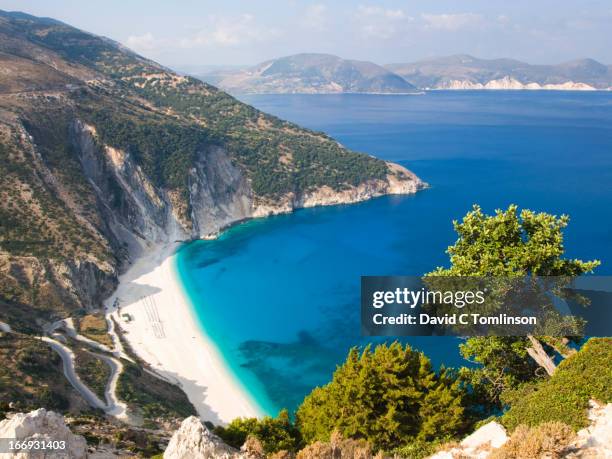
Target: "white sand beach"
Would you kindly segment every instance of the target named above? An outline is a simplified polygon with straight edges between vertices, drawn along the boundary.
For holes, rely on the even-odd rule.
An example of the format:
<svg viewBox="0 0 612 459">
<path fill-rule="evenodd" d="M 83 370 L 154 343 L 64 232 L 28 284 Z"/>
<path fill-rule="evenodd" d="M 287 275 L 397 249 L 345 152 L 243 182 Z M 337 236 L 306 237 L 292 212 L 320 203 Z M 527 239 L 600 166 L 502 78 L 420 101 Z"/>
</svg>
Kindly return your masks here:
<svg viewBox="0 0 612 459">
<path fill-rule="evenodd" d="M 178 244 L 168 244 L 150 250 L 144 257 L 139 258 L 120 279 L 120 284 L 117 290 L 105 303 L 112 316 L 120 326 L 125 338 L 139 357 L 150 364 L 154 371 L 172 382 L 179 384 L 196 408 L 201 418 L 217 424 L 224 424 L 237 417 L 262 416 L 260 409 L 236 381 L 223 361 L 216 348 L 201 330 L 194 316 L 194 312 L 179 280 L 175 267 L 174 252 Z M 118 309 L 112 308 L 118 298 Z"/>
</svg>

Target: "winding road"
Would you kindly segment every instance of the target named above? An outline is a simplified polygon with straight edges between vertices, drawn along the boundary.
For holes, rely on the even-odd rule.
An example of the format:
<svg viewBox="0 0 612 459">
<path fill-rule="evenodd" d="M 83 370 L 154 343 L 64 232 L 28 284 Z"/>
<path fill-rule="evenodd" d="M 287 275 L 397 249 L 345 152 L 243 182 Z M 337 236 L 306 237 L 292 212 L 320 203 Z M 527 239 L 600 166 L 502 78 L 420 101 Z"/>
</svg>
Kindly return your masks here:
<svg viewBox="0 0 612 459">
<path fill-rule="evenodd" d="M 124 366 L 120 360 L 125 354 L 122 349 L 113 349 L 79 334 L 76 330 L 72 318 L 57 321 L 46 327 L 45 331 L 48 335 L 52 335 L 60 328 L 64 329 L 67 335 L 90 347 L 108 354 L 102 354 L 89 349 L 88 352 L 104 361 L 110 369 L 111 373 L 105 388 L 105 401 L 101 401 L 99 397 L 81 380 L 75 370 L 75 354 L 70 348 L 49 336 L 40 338 L 49 344 L 62 358 L 64 375 L 73 387 L 80 393 L 90 406 L 103 410 L 107 414 L 132 424 L 140 422 L 128 412 L 127 405 L 116 396 L 118 381 Z"/>
<path fill-rule="evenodd" d="M 63 362 L 63 371 L 65 376 L 72 386 L 80 393 L 90 406 L 106 411 L 107 405 L 98 398 L 80 379 L 76 373 L 74 365 L 74 353 L 69 348 L 58 341 L 49 337 L 45 336 L 40 338 L 44 342 L 48 343 L 51 348 L 60 356 Z"/>
<path fill-rule="evenodd" d="M 44 332 L 49 336 L 42 336 L 37 338 L 46 343 L 59 355 L 62 360 L 64 376 L 78 393 L 82 396 L 89 405 L 121 420 L 129 424 L 139 425 L 142 420 L 128 411 L 127 405 L 116 396 L 118 381 L 124 367 L 121 358 L 134 362 L 124 351 L 120 341 L 114 329 L 114 323 L 109 319 L 109 330 L 115 346 L 111 348 L 79 334 L 74 327 L 73 318 L 67 318 L 53 323 L 45 327 Z M 105 401 L 101 400 L 80 378 L 75 369 L 75 354 L 68 346 L 58 340 L 66 341 L 65 337 L 56 332 L 60 328 L 64 329 L 67 335 L 95 350 L 86 350 L 91 354 L 104 361 L 110 369 L 110 375 L 105 388 Z M 9 324 L 0 321 L 0 332 L 9 333 L 14 333 Z"/>
</svg>

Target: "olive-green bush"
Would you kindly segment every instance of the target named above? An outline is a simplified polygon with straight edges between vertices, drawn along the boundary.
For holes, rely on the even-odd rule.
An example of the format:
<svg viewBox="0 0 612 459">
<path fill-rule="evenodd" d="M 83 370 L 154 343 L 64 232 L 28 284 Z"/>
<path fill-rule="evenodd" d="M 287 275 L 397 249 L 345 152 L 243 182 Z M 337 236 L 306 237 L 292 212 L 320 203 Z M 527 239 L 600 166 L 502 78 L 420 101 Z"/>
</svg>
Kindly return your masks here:
<svg viewBox="0 0 612 459">
<path fill-rule="evenodd" d="M 504 394 L 503 400 L 511 407 L 501 418 L 503 424 L 511 430 L 522 424 L 534 426 L 547 422 L 558 421 L 579 429 L 588 425 L 587 411 L 590 398 L 605 403 L 612 402 L 612 338 L 591 338 L 579 351 L 562 362 L 550 379 L 535 383 L 528 383 L 515 390 Z"/>
</svg>

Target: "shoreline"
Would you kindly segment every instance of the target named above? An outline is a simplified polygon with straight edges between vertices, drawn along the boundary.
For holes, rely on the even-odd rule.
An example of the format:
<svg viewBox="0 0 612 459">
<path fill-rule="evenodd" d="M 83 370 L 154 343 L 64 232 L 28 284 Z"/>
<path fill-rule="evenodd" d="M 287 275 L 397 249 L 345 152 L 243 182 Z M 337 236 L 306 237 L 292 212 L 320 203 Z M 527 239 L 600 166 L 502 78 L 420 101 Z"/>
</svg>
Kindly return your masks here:
<svg viewBox="0 0 612 459">
<path fill-rule="evenodd" d="M 115 320 L 133 351 L 156 371 L 169 380 L 175 382 L 184 391 L 202 419 L 218 424 L 225 424 L 238 417 L 260 417 L 265 414 L 235 378 L 217 349 L 200 325 L 192 304 L 180 280 L 176 265 L 176 251 L 181 243 L 175 242 L 150 247 L 145 254 L 137 259 L 119 279 L 119 285 L 113 294 L 104 303 L 108 312 Z M 113 306 L 118 297 L 118 308 Z"/>
</svg>

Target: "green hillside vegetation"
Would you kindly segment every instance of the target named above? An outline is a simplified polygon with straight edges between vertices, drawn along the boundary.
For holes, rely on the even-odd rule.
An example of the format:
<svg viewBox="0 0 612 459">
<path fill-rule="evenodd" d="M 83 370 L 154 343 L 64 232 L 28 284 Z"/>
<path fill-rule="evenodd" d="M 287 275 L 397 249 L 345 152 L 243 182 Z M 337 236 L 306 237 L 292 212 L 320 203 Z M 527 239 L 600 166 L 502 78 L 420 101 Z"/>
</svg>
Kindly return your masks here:
<svg viewBox="0 0 612 459">
<path fill-rule="evenodd" d="M 2 201 L 0 203 L 0 248 L 18 256 L 33 256 L 42 260 L 49 259 L 66 260 L 75 258 L 83 249 L 102 260 L 108 260 L 112 257 L 106 244 L 81 222 L 71 216 L 71 210 L 67 208 L 66 204 L 49 185 L 42 180 L 40 174 L 32 164 L 32 159 L 26 152 L 18 150 L 19 142 L 16 138 L 17 133 L 0 133 L 0 177 Z M 32 124 L 31 132 L 39 142 L 40 152 L 47 165 L 54 173 L 74 199 L 76 205 L 82 208 L 84 215 L 95 222 L 97 217 L 94 207 L 95 199 L 89 185 L 85 181 L 77 161 L 66 138 L 68 127 L 58 119 L 58 113 L 49 114 L 48 122 L 37 124 L 35 129 Z M 46 113 L 42 110 L 36 115 L 40 118 Z"/>
<path fill-rule="evenodd" d="M 76 362 L 75 369 L 78 376 L 98 397 L 101 401 L 105 402 L 105 396 L 106 386 L 111 373 L 110 367 L 104 361 L 87 350 L 79 348 L 74 350 L 76 355 L 75 362 Z"/>
<path fill-rule="evenodd" d="M 51 49 L 68 61 L 77 63 L 112 80 L 112 84 L 92 85 L 74 93 L 86 99 L 91 92 L 113 96 L 116 102 L 127 102 L 136 106 L 145 101 L 159 109 L 154 111 L 149 109 L 139 122 L 132 120 L 125 126 L 121 115 L 126 112 L 125 104 L 119 104 L 116 110 L 100 111 L 93 109 L 92 118 L 100 123 L 101 136 L 111 145 L 131 151 L 142 161 L 146 171 L 158 183 L 164 183 L 171 187 L 184 187 L 185 169 L 189 164 L 195 149 L 200 148 L 206 143 L 225 145 L 247 172 L 257 195 L 271 198 L 289 192 L 300 192 L 325 185 L 338 189 L 374 178 L 384 178 L 389 170 L 384 162 L 370 156 L 349 151 L 324 134 L 307 130 L 264 113 L 195 78 L 179 76 L 170 71 L 119 46 L 111 40 L 100 38 L 56 21 L 42 21 L 35 18 L 23 17 L 12 21 L 9 26 L 12 33 L 22 36 L 36 45 Z M 156 113 L 169 115 L 164 123 L 149 123 Z"/>
<path fill-rule="evenodd" d="M 100 306 L 100 301 L 115 285 L 117 272 L 127 260 L 126 246 L 110 230 L 113 214 L 125 217 L 127 196 L 104 160 L 100 161 L 104 179 L 94 187 L 85 175 L 74 129 L 77 120 L 95 128 L 99 159 L 105 145 L 125 150 L 155 187 L 182 202 L 172 203 L 187 228 L 190 224 L 189 177 L 196 157 L 214 146 L 223 148 L 248 179 L 256 202 L 271 202 L 288 193 L 300 193 L 324 185 L 336 189 L 387 176 L 387 165 L 379 159 L 349 151 L 324 134 L 307 130 L 263 113 L 198 80 L 183 77 L 108 40 L 54 20 L 0 11 L 0 57 L 5 71 L 0 76 L 0 262 L 0 319 L 20 332 L 40 336 L 43 324 L 63 318 L 79 316 Z M 123 383 L 126 398 L 137 401 L 135 378 Z M 139 399 L 151 412 L 159 396 Z M 104 331 L 96 330 L 87 335 L 105 343 Z M 168 413 L 186 413 L 180 401 L 178 411 L 168 409 Z"/>
<path fill-rule="evenodd" d="M 41 408 L 63 412 L 76 411 L 85 407 L 79 404 L 75 391 L 63 375 L 61 358 L 43 342 L 26 335 L 4 334 L 0 332 L 0 398 L 0 419 L 4 419 L 4 415 L 9 409 L 9 403 L 13 403 L 11 411 L 17 410 L 25 412 Z"/>
<path fill-rule="evenodd" d="M 85 252 L 107 262 L 122 255 L 96 232 L 103 227 L 94 191 L 83 175 L 79 159 L 70 138 L 70 125 L 76 119 L 82 119 L 95 127 L 102 143 L 127 151 L 156 186 L 177 191 L 186 199 L 188 176 L 196 154 L 209 146 L 225 146 L 235 163 L 242 167 L 249 178 L 257 199 L 273 199 L 290 192 L 301 193 L 316 187 L 328 186 L 336 190 L 386 176 L 388 169 L 383 161 L 347 150 L 326 135 L 307 130 L 265 114 L 198 80 L 180 76 L 119 46 L 110 40 L 86 33 L 57 21 L 3 13 L 0 28 L 0 51 L 6 37 L 11 37 L 9 66 L 20 58 L 28 60 L 34 69 L 32 79 L 44 87 L 45 75 L 53 70 L 38 57 L 46 52 L 56 59 L 55 64 L 65 71 L 66 84 L 74 86 L 74 78 L 82 79 L 80 87 L 51 96 L 43 94 L 17 99 L 0 99 L 0 107 L 14 112 L 32 138 L 44 164 L 68 196 L 59 194 L 46 183 L 15 129 L 1 132 L 0 145 L 3 199 L 0 208 L 0 246 L 14 255 L 69 260 Z M 120 203 L 118 184 L 108 183 L 113 203 Z M 24 196 L 22 188 L 29 188 L 29 194 Z"/>
<path fill-rule="evenodd" d="M 246 169 L 253 182 L 254 191 L 259 195 L 272 197 L 289 192 L 301 192 L 325 185 L 337 190 L 347 185 L 356 185 L 372 178 L 383 179 L 388 172 L 386 163 L 370 156 L 356 154 L 345 149 L 324 134 L 306 130 L 272 116 L 266 115 L 251 107 L 243 104 L 224 93 L 214 90 L 204 83 L 192 78 L 188 78 L 176 87 L 164 85 L 163 80 L 149 80 L 136 91 L 159 107 L 168 107 L 201 122 L 214 133 L 215 137 L 225 139 L 231 150 L 236 153 L 236 158 Z M 290 163 L 285 162 L 279 152 L 290 153 L 292 159 Z M 219 118 L 218 113 L 232 114 Z"/>
<path fill-rule="evenodd" d="M 545 422 L 557 421 L 572 426 L 576 431 L 588 425 L 587 410 L 589 406 L 589 400 L 593 399 L 604 404 L 612 402 L 612 338 L 591 338 L 578 352 L 564 360 L 550 379 L 528 383 L 504 394 L 503 399 L 510 408 L 501 418 L 504 425 L 512 430 L 522 423 L 532 427 Z"/>
</svg>

